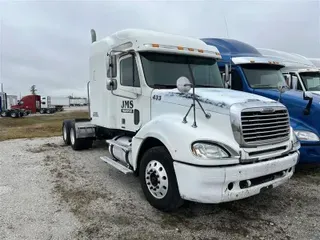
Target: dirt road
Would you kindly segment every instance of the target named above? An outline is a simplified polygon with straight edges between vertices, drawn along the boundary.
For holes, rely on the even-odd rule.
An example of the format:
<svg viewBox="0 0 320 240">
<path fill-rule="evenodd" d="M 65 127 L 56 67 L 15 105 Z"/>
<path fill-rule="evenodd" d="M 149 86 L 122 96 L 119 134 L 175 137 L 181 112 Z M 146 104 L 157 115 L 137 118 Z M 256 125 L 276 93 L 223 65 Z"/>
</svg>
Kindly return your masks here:
<svg viewBox="0 0 320 240">
<path fill-rule="evenodd" d="M 165 214 L 156 210 L 150 206 L 144 198 L 137 178 L 131 175 L 124 175 L 101 161 L 99 157 L 105 155 L 107 150 L 103 143 L 93 149 L 81 152 L 75 152 L 64 145 L 60 137 L 29 140 L 25 139 L 0 142 L 0 233 L 1 239 L 150 239 L 214 239 L 253 239 L 257 240 L 278 239 L 292 240 L 297 239 L 320 239 L 320 170 L 316 169 L 298 172 L 289 183 L 257 196 L 235 202 L 215 205 L 208 205 L 189 203 L 176 213 L 172 214 Z"/>
</svg>

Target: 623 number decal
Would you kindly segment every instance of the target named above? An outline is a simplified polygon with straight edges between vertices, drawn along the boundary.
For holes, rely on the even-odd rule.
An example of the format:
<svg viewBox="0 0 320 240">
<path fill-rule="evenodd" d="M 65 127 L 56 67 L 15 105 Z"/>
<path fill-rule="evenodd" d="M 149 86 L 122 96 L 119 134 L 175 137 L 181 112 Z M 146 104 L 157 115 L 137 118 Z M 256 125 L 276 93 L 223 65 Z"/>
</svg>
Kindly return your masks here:
<svg viewBox="0 0 320 240">
<path fill-rule="evenodd" d="M 153 100 L 156 100 L 161 101 L 161 95 L 153 95 Z"/>
</svg>

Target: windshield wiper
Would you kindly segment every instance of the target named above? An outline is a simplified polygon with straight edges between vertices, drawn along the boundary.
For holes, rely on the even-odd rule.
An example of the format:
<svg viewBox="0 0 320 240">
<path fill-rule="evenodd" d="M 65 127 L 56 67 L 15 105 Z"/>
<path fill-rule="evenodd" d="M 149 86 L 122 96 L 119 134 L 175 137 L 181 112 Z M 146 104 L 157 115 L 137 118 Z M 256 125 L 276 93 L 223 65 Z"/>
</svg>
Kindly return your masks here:
<svg viewBox="0 0 320 240">
<path fill-rule="evenodd" d="M 277 88 L 275 86 L 264 84 L 256 84 L 252 86 L 255 88 Z"/>
<path fill-rule="evenodd" d="M 174 85 L 160 84 L 155 84 L 151 87 L 156 88 L 161 88 L 159 89 L 163 88 L 168 89 L 176 88 L 178 86 Z"/>
</svg>

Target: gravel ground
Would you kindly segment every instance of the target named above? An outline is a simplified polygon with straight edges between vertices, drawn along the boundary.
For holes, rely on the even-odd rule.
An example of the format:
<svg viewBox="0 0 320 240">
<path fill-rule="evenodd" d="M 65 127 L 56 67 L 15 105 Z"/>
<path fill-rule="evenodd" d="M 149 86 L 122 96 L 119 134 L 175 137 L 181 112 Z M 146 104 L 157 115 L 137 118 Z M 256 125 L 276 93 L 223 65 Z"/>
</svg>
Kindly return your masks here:
<svg viewBox="0 0 320 240">
<path fill-rule="evenodd" d="M 60 137 L 29 140 L 28 139 L 0 142 L 0 239 L 153 239 L 200 239 L 223 239 L 283 239 L 287 240 L 296 239 L 320 239 L 320 169 L 315 169 L 297 172 L 290 182 L 271 191 L 240 201 L 215 205 L 208 205 L 188 203 L 176 213 L 166 214 L 158 211 L 150 206 L 144 198 L 137 178 L 132 175 L 124 175 L 101 161 L 99 157 L 106 154 L 107 150 L 103 143 L 98 143 L 94 149 L 78 152 L 72 151 L 70 147 L 66 147 Z"/>
</svg>

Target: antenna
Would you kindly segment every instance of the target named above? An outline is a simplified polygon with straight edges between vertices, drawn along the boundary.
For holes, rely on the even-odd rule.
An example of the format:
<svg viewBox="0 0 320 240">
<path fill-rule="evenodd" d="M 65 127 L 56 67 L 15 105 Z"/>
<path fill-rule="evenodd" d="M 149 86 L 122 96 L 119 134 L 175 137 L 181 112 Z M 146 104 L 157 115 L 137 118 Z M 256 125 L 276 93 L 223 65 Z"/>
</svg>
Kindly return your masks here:
<svg viewBox="0 0 320 240">
<path fill-rule="evenodd" d="M 227 20 L 225 14 L 224 16 L 224 20 L 226 27 L 227 38 L 229 38 L 229 34 Z"/>
</svg>

